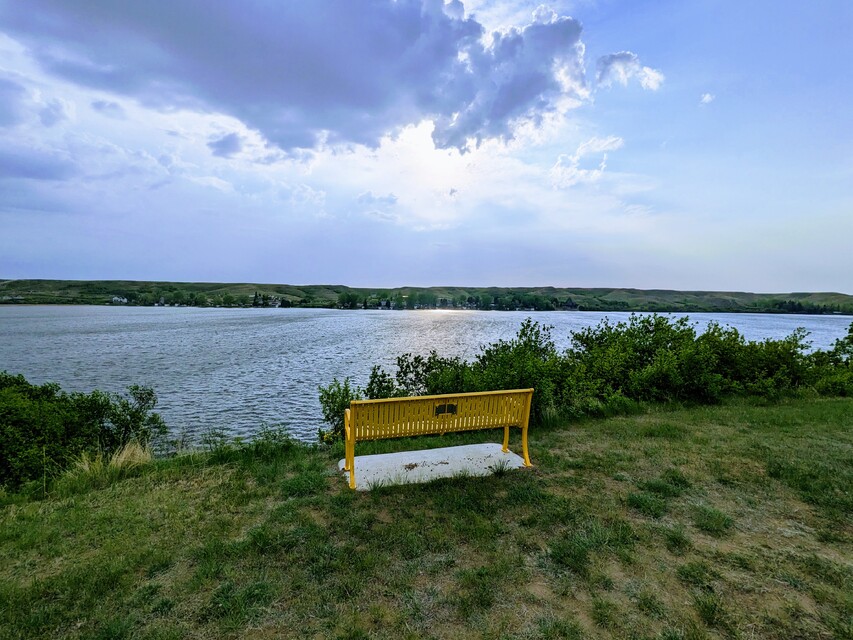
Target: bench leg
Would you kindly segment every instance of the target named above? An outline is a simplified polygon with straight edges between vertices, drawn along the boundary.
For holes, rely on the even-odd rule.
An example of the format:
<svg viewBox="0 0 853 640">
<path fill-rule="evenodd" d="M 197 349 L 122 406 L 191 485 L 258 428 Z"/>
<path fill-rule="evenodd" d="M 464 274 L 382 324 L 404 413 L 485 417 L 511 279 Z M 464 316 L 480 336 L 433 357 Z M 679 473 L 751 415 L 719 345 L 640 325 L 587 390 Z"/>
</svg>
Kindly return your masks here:
<svg viewBox="0 0 853 640">
<path fill-rule="evenodd" d="M 354 460 L 354 451 L 355 439 L 354 428 L 351 424 L 351 408 L 346 408 L 344 414 L 345 457 L 344 470 L 350 473 L 349 485 L 351 489 L 355 489 Z"/>
<path fill-rule="evenodd" d="M 524 463 L 527 467 L 533 466 L 529 459 L 528 446 L 528 431 L 533 390 L 530 391 L 525 400 L 525 416 L 522 425 L 522 443 Z"/>
<path fill-rule="evenodd" d="M 507 453 L 509 450 L 508 446 L 509 444 L 509 426 L 507 426 L 503 429 L 505 429 L 504 434 L 503 447 L 502 449 L 503 453 Z"/>
<path fill-rule="evenodd" d="M 356 487 L 354 465 L 354 442 L 347 441 L 346 450 L 346 458 L 345 469 L 350 473 L 349 485 L 351 489 L 355 489 Z"/>
</svg>

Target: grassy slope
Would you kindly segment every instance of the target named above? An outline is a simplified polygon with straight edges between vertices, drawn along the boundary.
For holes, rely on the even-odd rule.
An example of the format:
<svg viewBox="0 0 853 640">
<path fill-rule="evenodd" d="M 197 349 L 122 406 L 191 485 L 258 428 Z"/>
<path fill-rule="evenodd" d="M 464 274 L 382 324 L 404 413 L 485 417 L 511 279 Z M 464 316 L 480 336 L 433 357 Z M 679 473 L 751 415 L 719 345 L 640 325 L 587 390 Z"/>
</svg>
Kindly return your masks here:
<svg viewBox="0 0 853 640">
<path fill-rule="evenodd" d="M 851 638 L 853 626 L 853 400 L 792 401 L 765 407 L 742 404 L 664 411 L 532 431 L 531 454 L 535 468 L 482 479 L 459 478 L 420 486 L 382 488 L 366 494 L 350 492 L 334 471 L 339 451 L 293 449 L 258 455 L 237 452 L 188 456 L 154 465 L 139 477 L 33 502 L 7 497 L 0 518 L 0 637 L 201 638 L 237 637 L 382 638 Z M 359 446 L 359 453 L 500 438 L 494 433 L 413 441 L 393 441 Z"/>
<path fill-rule="evenodd" d="M 612 310 L 689 311 L 756 311 L 771 307 L 775 302 L 791 300 L 813 305 L 836 305 L 847 313 L 853 314 L 853 296 L 839 293 L 791 293 L 763 294 L 740 292 L 711 292 L 658 290 L 533 287 L 529 288 L 434 287 L 428 288 L 405 287 L 388 289 L 351 288 L 341 285 L 300 285 L 233 283 L 187 283 L 119 281 L 13 280 L 0 281 L 0 299 L 7 296 L 29 303 L 58 303 L 107 304 L 113 295 L 126 295 L 131 292 L 180 289 L 188 293 L 198 292 L 213 296 L 225 294 L 252 296 L 257 292 L 286 298 L 295 304 L 304 304 L 307 299 L 319 306 L 335 305 L 341 292 L 353 292 L 366 296 L 384 292 L 392 296 L 399 292 L 406 296 L 413 292 L 430 291 L 441 297 L 452 299 L 458 296 L 503 296 L 509 293 L 527 293 L 557 298 L 563 302 L 569 297 L 581 307 Z"/>
</svg>

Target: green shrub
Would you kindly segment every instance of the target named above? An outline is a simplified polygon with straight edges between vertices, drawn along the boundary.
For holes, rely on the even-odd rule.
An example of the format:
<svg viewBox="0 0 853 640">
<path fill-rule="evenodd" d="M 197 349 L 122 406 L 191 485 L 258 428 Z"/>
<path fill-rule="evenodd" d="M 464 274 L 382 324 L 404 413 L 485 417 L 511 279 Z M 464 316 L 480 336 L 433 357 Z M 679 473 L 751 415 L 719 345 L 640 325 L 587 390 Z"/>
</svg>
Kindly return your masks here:
<svg viewBox="0 0 853 640">
<path fill-rule="evenodd" d="M 557 387 L 560 377 L 561 360 L 551 337 L 551 327 L 542 326 L 528 318 L 522 324 L 516 337 L 508 341 L 501 340 L 483 348 L 471 366 L 475 389 L 481 391 L 493 390 L 535 388 L 531 409 L 531 416 L 535 423 L 540 421 L 558 406 Z"/>
<path fill-rule="evenodd" d="M 853 396 L 853 369 L 849 369 L 825 372 L 815 383 L 815 389 L 819 394 L 824 396 L 847 397 Z"/>
<path fill-rule="evenodd" d="M 15 490 L 26 482 L 37 479 L 46 480 L 57 475 L 83 454 L 111 456 L 132 441 L 146 448 L 152 440 L 165 434 L 167 430 L 162 418 L 152 411 L 158 401 L 152 389 L 134 386 L 128 388 L 129 397 L 95 391 L 89 394 L 63 392 L 57 384 L 32 385 L 22 376 L 0 372 L 0 484 Z"/>
<path fill-rule="evenodd" d="M 638 413 L 646 402 L 716 403 L 731 395 L 745 395 L 774 400 L 785 394 L 809 392 L 827 395 L 853 396 L 853 325 L 831 350 L 808 353 L 807 333 L 800 328 L 785 338 L 747 342 L 736 329 L 712 323 L 699 335 L 687 317 L 676 319 L 655 314 L 631 316 L 627 321 L 614 324 L 608 320 L 571 334 L 571 347 L 562 353 L 557 350 L 549 328 L 526 318 L 515 337 L 484 346 L 472 362 L 439 356 L 435 351 L 426 356 L 407 354 L 397 357 L 395 375 L 374 366 L 365 392 L 368 398 L 396 397 L 534 387 L 531 420 L 537 424 L 550 424 L 566 418 Z M 342 397 L 343 386 L 335 380 L 331 386 L 321 390 L 321 405 L 332 429 L 320 435 L 334 440 L 342 429 L 343 407 L 362 390 L 348 389 L 350 396 Z"/>
<path fill-rule="evenodd" d="M 112 454 L 132 441 L 145 446 L 155 438 L 165 436 L 167 428 L 161 416 L 153 411 L 157 403 L 157 396 L 151 388 L 131 384 L 127 390 L 128 397 L 111 393 L 107 419 L 102 426 L 100 445 L 103 451 Z"/>
<path fill-rule="evenodd" d="M 396 387 L 392 396 L 407 396 L 430 395 L 478 390 L 472 378 L 470 368 L 466 362 L 458 357 L 451 358 L 441 357 L 433 350 L 426 358 L 419 355 L 405 354 L 397 357 Z"/>
<path fill-rule="evenodd" d="M 342 383 L 335 377 L 328 387 L 319 386 L 319 398 L 324 420 L 331 428 L 327 431 L 320 428 L 318 434 L 321 441 L 328 444 L 344 439 L 344 413 L 349 407 L 351 401 L 361 399 L 364 392 L 358 387 L 351 387 L 349 378 L 345 378 Z"/>
</svg>

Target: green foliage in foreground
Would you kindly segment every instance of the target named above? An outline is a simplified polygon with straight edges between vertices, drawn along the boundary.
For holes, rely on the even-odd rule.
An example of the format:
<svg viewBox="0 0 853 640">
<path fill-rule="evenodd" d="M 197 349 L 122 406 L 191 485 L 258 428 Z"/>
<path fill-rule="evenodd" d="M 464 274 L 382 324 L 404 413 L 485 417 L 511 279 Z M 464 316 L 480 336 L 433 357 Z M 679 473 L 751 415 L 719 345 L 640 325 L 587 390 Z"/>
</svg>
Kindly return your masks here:
<svg viewBox="0 0 853 640">
<path fill-rule="evenodd" d="M 40 498 L 9 494 L 0 503 L 0 638 L 236 639 L 241 638 L 504 639 L 508 640 L 746 638 L 850 638 L 853 615 L 853 460 L 853 399 L 785 399 L 770 405 L 744 400 L 678 410 L 659 407 L 639 414 L 535 428 L 529 436 L 534 467 L 483 478 L 453 478 L 422 485 L 377 488 L 368 493 L 351 492 L 335 469 L 343 447 L 307 447 L 272 429 L 246 445 L 212 437 L 208 450 L 150 462 L 133 475 L 107 484 L 79 482 Z M 475 433 L 364 444 L 364 454 L 500 440 L 501 433 Z M 663 515 L 635 507 L 632 495 L 653 495 L 666 503 Z"/>
<path fill-rule="evenodd" d="M 397 358 L 397 372 L 393 375 L 375 366 L 364 390 L 336 380 L 320 390 L 320 401 L 330 431 L 321 431 L 321 439 L 327 442 L 343 435 L 343 410 L 351 400 L 362 397 L 374 398 L 526 388 L 535 388 L 531 417 L 537 423 L 589 416 L 607 416 L 638 411 L 641 403 L 662 402 L 713 404 L 732 396 L 750 396 L 774 400 L 786 394 L 806 393 L 834 396 L 853 396 L 853 325 L 831 350 L 808 353 L 807 332 L 799 329 L 786 338 L 747 342 L 736 329 L 712 323 L 699 335 L 688 318 L 674 319 L 659 315 L 643 316 L 634 315 L 626 322 L 612 323 L 605 319 L 599 325 L 571 333 L 571 347 L 562 353 L 557 350 L 548 327 L 528 319 L 523 322 L 515 338 L 485 345 L 471 363 L 457 357 L 443 357 L 434 352 L 426 356 L 405 354 Z"/>
<path fill-rule="evenodd" d="M 361 399 L 362 394 L 359 389 L 351 387 L 349 380 L 345 379 L 342 383 L 335 378 L 332 383 L 326 387 L 319 388 L 321 410 L 323 414 L 324 421 L 330 425 L 331 429 L 327 430 L 319 429 L 319 439 L 327 444 L 341 439 L 344 432 L 344 415 L 352 400 Z"/>
<path fill-rule="evenodd" d="M 110 456 L 132 442 L 146 447 L 155 437 L 165 436 L 166 427 L 160 415 L 153 412 L 157 399 L 153 389 L 131 385 L 126 396 L 95 391 L 89 394 L 63 392 L 57 384 L 32 385 L 22 376 L 0 372 L 0 485 L 14 490 L 29 481 L 40 480 L 42 489 L 46 481 L 68 468 L 73 461 L 83 454 Z"/>
</svg>

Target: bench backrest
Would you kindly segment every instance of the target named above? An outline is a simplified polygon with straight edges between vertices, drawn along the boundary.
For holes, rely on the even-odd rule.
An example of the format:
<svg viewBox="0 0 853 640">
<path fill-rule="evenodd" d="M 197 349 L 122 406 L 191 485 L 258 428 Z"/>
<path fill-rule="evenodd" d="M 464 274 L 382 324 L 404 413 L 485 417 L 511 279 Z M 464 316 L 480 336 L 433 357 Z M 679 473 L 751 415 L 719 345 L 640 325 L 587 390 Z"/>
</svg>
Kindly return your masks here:
<svg viewBox="0 0 853 640">
<path fill-rule="evenodd" d="M 484 429 L 512 426 L 527 426 L 533 389 L 498 391 L 370 400 L 352 401 L 350 405 L 350 423 L 356 441 Z"/>
</svg>

